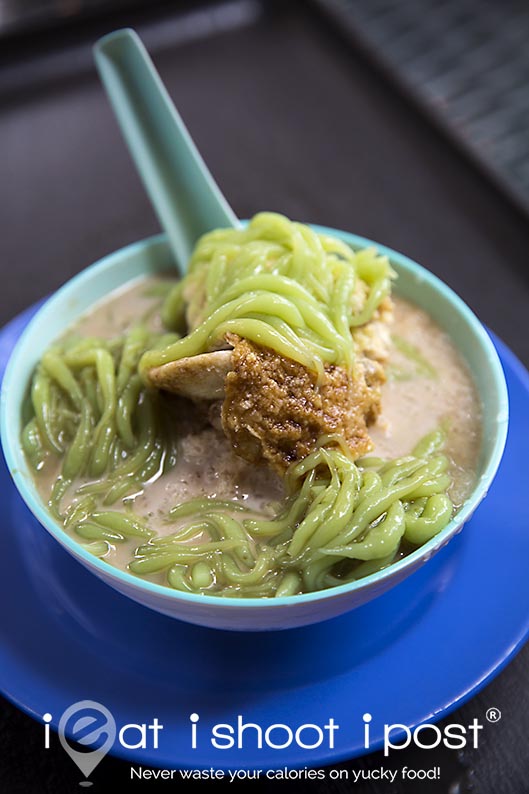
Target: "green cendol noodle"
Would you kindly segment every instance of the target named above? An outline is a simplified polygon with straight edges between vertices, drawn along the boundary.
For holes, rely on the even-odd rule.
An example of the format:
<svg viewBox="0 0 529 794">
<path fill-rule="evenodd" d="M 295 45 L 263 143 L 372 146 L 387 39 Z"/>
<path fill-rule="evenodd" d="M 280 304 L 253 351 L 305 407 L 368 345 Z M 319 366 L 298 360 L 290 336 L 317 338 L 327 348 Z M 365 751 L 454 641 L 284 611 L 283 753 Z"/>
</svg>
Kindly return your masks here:
<svg viewBox="0 0 529 794">
<path fill-rule="evenodd" d="M 183 338 L 163 350 L 149 351 L 142 358 L 140 366 L 142 370 L 184 357 L 207 352 L 230 332 L 269 348 L 321 374 L 324 362 L 352 366 L 354 351 L 351 329 L 367 322 L 385 297 L 390 293 L 393 272 L 386 257 L 378 256 L 374 247 L 354 253 L 349 246 L 336 238 L 314 232 L 308 227 L 273 213 L 260 213 L 245 229 L 212 231 L 199 241 L 191 259 L 187 276 L 177 284 L 167 299 L 162 316 L 167 327 L 177 330 L 183 326 L 186 293 L 191 293 L 192 299 L 187 312 L 195 327 Z M 362 289 L 358 296 L 358 287 L 369 287 L 365 302 Z M 361 297 L 361 308 L 354 309 Z"/>
<path fill-rule="evenodd" d="M 321 589 L 357 579 L 386 567 L 405 551 L 426 542 L 446 525 L 453 514 L 447 458 L 442 454 L 444 434 L 439 428 L 428 436 L 409 455 L 391 460 L 364 458 L 354 462 L 341 437 L 322 437 L 317 448 L 304 459 L 290 465 L 285 476 L 287 496 L 271 518 L 253 518 L 241 503 L 201 497 L 174 506 L 165 519 L 180 526 L 172 535 L 160 536 L 133 509 L 134 497 L 176 463 L 178 442 L 167 397 L 146 385 L 144 375 L 148 368 L 213 349 L 230 332 L 270 348 L 321 374 L 326 363 L 354 366 L 354 345 L 351 330 L 367 322 L 390 290 L 393 273 L 387 260 L 371 248 L 356 252 L 344 243 L 273 213 L 261 213 L 245 229 L 213 231 L 198 242 L 186 276 L 168 293 L 161 314 L 167 333 L 153 333 L 142 320 L 118 339 L 79 338 L 71 334 L 46 351 L 34 374 L 21 441 L 32 468 L 39 473 L 49 458 L 61 460 L 61 468 L 50 495 L 49 506 L 55 517 L 96 555 L 104 558 L 111 546 L 136 537 L 139 544 L 128 569 L 139 576 L 165 572 L 167 584 L 179 590 L 228 596 L 282 596 Z M 187 318 L 190 333 L 183 334 Z"/>
</svg>

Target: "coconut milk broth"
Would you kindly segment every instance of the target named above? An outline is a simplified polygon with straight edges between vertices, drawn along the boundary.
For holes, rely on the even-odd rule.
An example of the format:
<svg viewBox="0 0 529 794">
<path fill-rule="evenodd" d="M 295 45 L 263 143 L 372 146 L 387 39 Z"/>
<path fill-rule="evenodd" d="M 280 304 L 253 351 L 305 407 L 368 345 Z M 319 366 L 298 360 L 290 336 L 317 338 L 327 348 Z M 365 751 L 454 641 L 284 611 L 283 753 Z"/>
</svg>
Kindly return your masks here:
<svg viewBox="0 0 529 794">
<path fill-rule="evenodd" d="M 389 380 L 383 387 L 381 416 L 369 432 L 374 444 L 373 454 L 388 458 L 409 454 L 419 439 L 443 423 L 447 430 L 446 453 L 450 461 L 450 473 L 454 481 L 449 493 L 456 507 L 460 506 L 472 489 L 480 444 L 480 413 L 477 393 L 467 369 L 447 335 L 424 312 L 405 300 L 396 297 L 392 333 L 417 349 L 425 360 L 433 364 L 433 371 L 425 372 L 411 359 L 396 348 L 392 349 L 388 366 Z M 285 496 L 280 478 L 265 466 L 257 467 L 237 457 L 221 431 L 200 424 L 181 438 L 178 461 L 172 470 L 148 483 L 133 499 L 133 508 L 136 513 L 147 518 L 150 526 L 161 536 L 175 533 L 180 523 L 167 523 L 166 516 L 170 509 L 181 502 L 198 497 L 210 497 L 242 503 L 251 511 L 250 515 L 273 515 L 273 506 Z M 162 301 L 160 294 L 168 280 L 162 277 L 150 277 L 118 290 L 80 319 L 73 331 L 81 336 L 97 336 L 109 339 L 121 335 L 133 324 L 144 318 L 154 330 L 162 330 L 158 312 Z M 124 570 L 133 556 L 139 539 L 131 539 L 112 547 L 104 559 Z M 47 501 L 60 468 L 60 462 L 51 458 L 35 477 L 42 498 Z M 149 578 L 161 582 L 164 577 L 160 574 Z M 84 480 L 79 480 L 72 488 L 77 488 Z M 184 410 L 194 410 L 190 403 Z M 120 508 L 118 502 L 109 509 Z"/>
</svg>

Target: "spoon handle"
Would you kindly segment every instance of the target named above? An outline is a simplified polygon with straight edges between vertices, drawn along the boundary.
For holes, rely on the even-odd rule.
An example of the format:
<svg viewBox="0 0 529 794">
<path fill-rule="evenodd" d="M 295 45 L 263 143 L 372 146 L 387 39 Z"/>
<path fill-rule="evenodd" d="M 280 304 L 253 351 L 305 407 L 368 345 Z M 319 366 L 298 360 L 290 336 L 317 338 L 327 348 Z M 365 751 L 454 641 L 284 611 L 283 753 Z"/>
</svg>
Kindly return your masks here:
<svg viewBox="0 0 529 794">
<path fill-rule="evenodd" d="M 162 226 L 166 232 L 178 264 L 184 269 L 198 238 L 204 233 L 218 227 L 237 227 L 239 222 L 211 175 L 186 128 L 138 35 L 132 29 L 123 29 L 104 36 L 95 45 L 94 54 L 99 73 L 134 161 L 143 181 Z"/>
</svg>

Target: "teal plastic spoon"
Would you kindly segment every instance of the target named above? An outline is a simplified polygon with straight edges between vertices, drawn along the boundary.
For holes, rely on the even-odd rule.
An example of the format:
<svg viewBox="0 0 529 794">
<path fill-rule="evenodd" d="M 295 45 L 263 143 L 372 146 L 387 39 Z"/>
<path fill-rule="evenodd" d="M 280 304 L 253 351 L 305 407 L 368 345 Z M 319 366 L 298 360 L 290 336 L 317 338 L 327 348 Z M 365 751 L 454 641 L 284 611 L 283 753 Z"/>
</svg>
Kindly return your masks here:
<svg viewBox="0 0 529 794">
<path fill-rule="evenodd" d="M 183 271 L 199 236 L 217 227 L 237 227 L 239 221 L 221 192 L 204 162 L 171 99 L 140 38 L 132 29 L 122 29 L 107 35 L 98 41 L 94 48 L 96 65 L 132 156 L 163 228 L 166 232 L 177 262 Z"/>
</svg>

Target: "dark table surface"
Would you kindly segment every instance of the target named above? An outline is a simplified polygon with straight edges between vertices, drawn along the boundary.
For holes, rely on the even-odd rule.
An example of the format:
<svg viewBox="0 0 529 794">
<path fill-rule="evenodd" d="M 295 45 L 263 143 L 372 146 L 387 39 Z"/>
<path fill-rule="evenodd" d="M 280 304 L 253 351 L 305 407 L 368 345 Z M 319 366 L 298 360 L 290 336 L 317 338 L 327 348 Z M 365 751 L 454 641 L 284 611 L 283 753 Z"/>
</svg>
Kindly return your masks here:
<svg viewBox="0 0 529 794">
<path fill-rule="evenodd" d="M 171 13 L 134 14 L 30 41 L 19 41 L 3 49 L 0 76 L 0 180 L 3 196 L 0 218 L 0 260 L 3 276 L 0 298 L 0 322 L 4 322 L 103 254 L 157 231 L 158 226 L 123 143 L 91 61 L 89 45 L 100 34 L 132 21 L 142 36 L 208 164 L 238 215 L 246 218 L 262 208 L 278 210 L 294 218 L 352 230 L 401 250 L 445 279 L 525 363 L 529 363 L 529 334 L 523 332 L 529 307 L 529 226 L 526 219 L 426 122 L 315 10 L 303 3 L 262 4 L 251 1 L 208 7 L 175 4 Z M 502 729 L 486 733 L 479 749 L 463 756 L 452 751 L 404 752 L 387 763 L 379 753 L 344 765 L 350 769 L 441 765 L 441 779 L 438 783 L 402 786 L 373 782 L 355 785 L 354 791 L 399 794 L 404 790 L 450 794 L 524 794 L 529 791 L 529 651 L 527 646 L 490 685 L 449 718 L 465 725 L 492 706 L 502 710 Z M 43 750 L 42 727 L 4 701 L 0 701 L 1 742 L 0 790 L 8 794 L 40 792 L 59 794 L 78 790 L 79 772 L 60 749 Z M 107 757 L 92 776 L 100 791 L 118 784 L 124 791 L 148 785 L 129 782 L 129 764 Z M 303 791 L 346 792 L 353 783 L 325 782 L 303 783 Z M 282 783 L 253 783 L 265 791 Z M 302 784 L 286 783 L 283 787 L 300 790 Z M 192 789 L 213 784 L 185 784 Z M 149 783 L 150 788 L 172 785 Z"/>
</svg>

